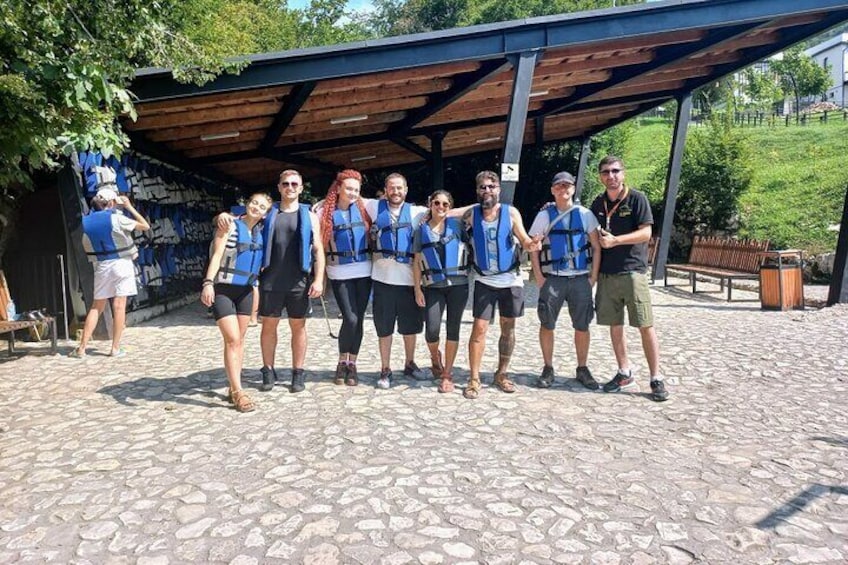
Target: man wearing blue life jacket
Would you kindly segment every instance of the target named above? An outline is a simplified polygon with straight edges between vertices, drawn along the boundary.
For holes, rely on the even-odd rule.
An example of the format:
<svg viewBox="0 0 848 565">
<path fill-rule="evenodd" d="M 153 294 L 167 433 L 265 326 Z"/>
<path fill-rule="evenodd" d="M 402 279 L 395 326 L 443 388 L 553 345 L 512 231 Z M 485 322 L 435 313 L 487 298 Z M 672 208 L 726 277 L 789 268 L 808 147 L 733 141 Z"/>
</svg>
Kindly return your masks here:
<svg viewBox="0 0 848 565">
<path fill-rule="evenodd" d="M 500 314 L 499 362 L 494 378 L 494 385 L 507 394 L 515 391 L 514 383 L 508 378 L 507 372 L 515 344 L 515 319 L 523 315 L 524 307 L 523 279 L 520 270 L 520 248 L 529 251 L 540 250 L 540 238 L 533 239 L 526 232 L 519 211 L 513 206 L 499 203 L 500 183 L 498 175 L 490 170 L 478 173 L 475 180 L 478 203 L 463 215 L 464 224 L 470 233 L 473 267 L 476 274 L 473 295 L 473 325 L 469 345 L 470 376 L 468 384 L 463 393 L 466 398 L 473 399 L 478 397 L 481 388 L 480 371 L 488 328 L 497 308 Z"/>
<path fill-rule="evenodd" d="M 563 304 L 567 304 L 574 332 L 574 342 L 577 363 L 576 380 L 590 390 L 597 390 L 599 385 L 587 367 L 590 339 L 589 326 L 594 314 L 592 291 L 598 277 L 601 250 L 597 231 L 599 224 L 591 211 L 573 202 L 575 191 L 575 179 L 569 172 L 560 172 L 554 176 L 550 189 L 555 201 L 554 205 L 542 209 L 536 216 L 529 232 L 531 236 L 544 237 L 541 250 L 530 254 L 535 281 L 539 289 L 537 312 L 540 322 L 539 339 L 545 365 L 537 382 L 539 388 L 548 388 L 554 383 L 555 373 L 553 365 L 554 331 Z"/>
<path fill-rule="evenodd" d="M 108 301 L 112 299 L 112 346 L 109 355 L 116 357 L 124 355 L 120 343 L 125 324 L 127 298 L 137 294 L 134 260 L 139 255 L 132 236 L 133 231 L 146 231 L 150 229 L 149 223 L 134 207 L 128 197 L 119 195 L 112 188 L 101 188 L 91 201 L 92 211 L 82 219 L 83 231 L 83 246 L 90 261 L 94 263 L 94 277 L 93 302 L 86 316 L 81 342 L 68 356 L 83 359 L 86 355 L 86 347 L 97 325 L 98 320 Z M 128 217 L 122 213 L 122 208 L 133 217 Z"/>
<path fill-rule="evenodd" d="M 618 367 L 616 375 L 602 387 L 605 392 L 616 392 L 633 387 L 636 383 L 629 364 L 624 329 L 624 311 L 626 306 L 630 326 L 638 328 L 650 375 L 651 400 L 664 401 L 670 397 L 659 369 L 659 345 L 654 325 L 647 273 L 647 250 L 652 231 L 653 217 L 648 199 L 644 194 L 627 186 L 625 182 L 625 169 L 620 157 L 608 156 L 600 160 L 598 172 L 606 191 L 597 197 L 590 208 L 600 223 L 600 244 L 602 248 L 597 295 L 597 324 L 609 326 L 612 344 Z"/>
<path fill-rule="evenodd" d="M 414 234 L 428 208 L 406 203 L 408 188 L 406 178 L 395 172 L 386 178 L 384 186 L 385 199 L 365 200 L 366 209 L 372 220 L 372 242 L 374 250 L 372 257 L 373 303 L 374 324 L 378 336 L 381 361 L 381 371 L 377 384 L 378 388 L 390 388 L 393 375 L 391 368 L 391 347 L 395 325 L 403 338 L 405 355 L 404 376 L 420 380 L 429 378 L 417 365 L 414 360 L 416 337 L 423 329 L 423 312 L 416 302 L 414 292 L 414 281 L 412 269 L 414 253 L 412 247 Z"/>
<path fill-rule="evenodd" d="M 309 299 L 320 297 L 323 293 L 325 257 L 317 216 L 298 200 L 304 188 L 302 176 L 296 170 L 285 170 L 280 174 L 278 186 L 281 201 L 270 209 L 264 221 L 263 238 L 265 245 L 263 265 L 259 280 L 260 298 L 259 315 L 262 319 L 261 336 L 261 348 L 263 361 L 261 390 L 270 391 L 277 381 L 275 360 L 278 337 L 278 326 L 284 309 L 287 314 L 291 333 L 292 377 L 290 392 L 295 393 L 305 390 L 304 366 L 307 348 L 307 339 L 305 319 L 309 309 Z M 232 215 L 220 214 L 218 223 L 232 221 Z"/>
</svg>

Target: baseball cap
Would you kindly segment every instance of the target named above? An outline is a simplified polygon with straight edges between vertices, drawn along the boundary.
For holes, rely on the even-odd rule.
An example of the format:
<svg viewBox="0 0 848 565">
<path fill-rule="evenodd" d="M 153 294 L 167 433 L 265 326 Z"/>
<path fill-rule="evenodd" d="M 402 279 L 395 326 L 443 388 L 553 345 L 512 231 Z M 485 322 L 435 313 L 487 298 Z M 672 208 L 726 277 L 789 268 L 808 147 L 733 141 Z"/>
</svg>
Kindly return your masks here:
<svg viewBox="0 0 848 565">
<path fill-rule="evenodd" d="M 551 186 L 558 184 L 563 183 L 575 184 L 575 180 L 572 174 L 565 172 L 559 172 L 554 176 L 552 181 Z"/>
<path fill-rule="evenodd" d="M 106 203 L 111 202 L 118 199 L 118 195 L 116 191 L 112 189 L 108 188 L 103 188 L 98 190 L 94 198 Z"/>
</svg>

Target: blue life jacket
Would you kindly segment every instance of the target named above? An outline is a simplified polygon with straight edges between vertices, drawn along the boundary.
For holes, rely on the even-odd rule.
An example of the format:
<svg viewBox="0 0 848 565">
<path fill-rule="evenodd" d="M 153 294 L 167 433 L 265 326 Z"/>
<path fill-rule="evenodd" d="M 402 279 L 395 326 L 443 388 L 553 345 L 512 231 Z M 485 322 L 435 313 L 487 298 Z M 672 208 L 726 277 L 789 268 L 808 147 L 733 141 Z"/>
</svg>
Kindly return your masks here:
<svg viewBox="0 0 848 565">
<path fill-rule="evenodd" d="M 357 262 L 363 262 L 368 260 L 368 234 L 357 204 L 353 203 L 349 206 L 350 220 L 346 219 L 343 211 L 337 208 L 333 213 L 333 232 L 326 254 L 328 263 L 332 265 L 339 265 Z"/>
<path fill-rule="evenodd" d="M 411 211 L 411 205 L 407 203 L 402 204 L 397 222 L 394 222 L 386 200 L 379 200 L 377 217 L 372 228 L 376 234 L 376 252 L 381 253 L 384 258 L 393 258 L 400 263 L 410 263 L 413 256 L 412 248 L 413 238 Z"/>
<path fill-rule="evenodd" d="M 476 206 L 472 210 L 471 242 L 472 246 L 475 271 L 482 275 L 491 275 L 500 274 L 512 271 L 517 271 L 520 264 L 520 249 L 512 233 L 512 223 L 509 212 L 510 206 L 506 204 L 500 204 L 495 237 L 497 242 L 497 259 L 496 264 L 490 264 L 487 247 L 487 235 L 483 226 L 483 214 L 481 206 Z"/>
<path fill-rule="evenodd" d="M 309 273 L 312 268 L 312 262 L 313 258 L 312 249 L 313 237 L 312 224 L 310 214 L 310 207 L 305 204 L 299 204 L 297 229 L 299 242 L 299 257 L 301 269 L 304 273 Z M 271 246 L 273 242 L 274 225 L 279 211 L 279 206 L 276 202 L 268 212 L 264 221 L 263 236 L 265 243 L 265 258 L 263 262 L 263 268 L 267 267 L 270 263 L 271 253 Z"/>
<path fill-rule="evenodd" d="M 256 225 L 252 231 L 242 219 L 236 219 L 234 223 L 236 230 L 237 238 L 234 246 L 230 245 L 229 238 L 214 282 L 241 286 L 249 286 L 253 284 L 259 275 L 263 259 L 263 247 L 262 226 Z"/>
<path fill-rule="evenodd" d="M 590 261 L 587 251 L 590 247 L 587 234 L 583 225 L 579 209 L 575 206 L 568 215 L 563 217 L 553 225 L 549 225 L 549 230 L 541 249 L 540 262 L 543 272 L 570 270 L 582 271 L 587 269 Z M 555 206 L 550 206 L 547 210 L 550 224 L 561 214 Z M 568 230 L 564 226 L 564 219 L 568 218 Z"/>
<path fill-rule="evenodd" d="M 94 262 L 122 258 L 132 258 L 137 252 L 131 233 L 123 231 L 113 231 L 112 217 L 118 210 L 111 209 L 107 210 L 94 211 L 82 218 L 83 235 L 83 246 L 90 262 Z"/>
<path fill-rule="evenodd" d="M 434 233 L 428 223 L 424 222 L 419 226 L 421 241 L 421 251 L 423 259 L 423 285 L 428 286 L 445 280 L 450 276 L 465 275 L 467 270 L 467 257 L 466 246 L 462 239 L 462 231 L 459 220 L 454 218 L 448 218 L 445 223 L 445 229 L 443 234 Z"/>
</svg>

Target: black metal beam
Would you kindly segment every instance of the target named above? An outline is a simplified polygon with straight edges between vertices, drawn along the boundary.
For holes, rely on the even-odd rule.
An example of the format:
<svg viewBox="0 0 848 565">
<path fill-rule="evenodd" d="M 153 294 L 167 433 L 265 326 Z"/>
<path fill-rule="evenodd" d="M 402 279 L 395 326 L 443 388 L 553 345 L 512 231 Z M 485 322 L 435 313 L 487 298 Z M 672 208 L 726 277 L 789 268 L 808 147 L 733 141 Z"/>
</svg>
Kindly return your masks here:
<svg viewBox="0 0 848 565">
<path fill-rule="evenodd" d="M 433 191 L 444 188 L 444 164 L 442 150 L 442 143 L 445 136 L 444 132 L 438 132 L 429 136 L 431 143 L 431 187 Z"/>
<path fill-rule="evenodd" d="M 702 29 L 770 20 L 786 16 L 814 12 L 826 12 L 845 8 L 845 0 L 806 0 L 803 4 L 795 0 L 688 0 L 682 0 L 520 20 L 328 47 L 306 49 L 249 57 L 249 66 L 238 75 L 224 75 L 202 86 L 176 83 L 167 69 L 141 69 L 130 87 L 142 102 L 208 93 L 274 86 L 461 61 L 497 59 L 509 53 L 599 42 L 612 38 L 630 38 L 690 29 Z"/>
<path fill-rule="evenodd" d="M 454 77 L 452 86 L 449 90 L 431 97 L 426 106 L 415 111 L 401 121 L 391 126 L 388 130 L 388 136 L 405 135 L 417 124 L 424 121 L 445 108 L 487 80 L 491 76 L 508 68 L 510 63 L 506 60 L 497 60 L 484 61 L 479 69 Z"/>
<path fill-rule="evenodd" d="M 429 160 L 431 156 L 430 152 L 413 142 L 403 137 L 398 137 L 396 138 L 391 138 L 390 141 L 408 151 L 420 156 L 425 159 Z"/>
<path fill-rule="evenodd" d="M 274 147 L 282 134 L 307 100 L 316 86 L 316 82 L 310 81 L 295 86 L 280 111 L 274 119 L 259 147 L 259 152 L 264 152 Z"/>
<path fill-rule="evenodd" d="M 544 146 L 544 133 L 545 117 L 543 116 L 533 117 L 535 129 L 535 145 L 540 148 Z"/>
<path fill-rule="evenodd" d="M 581 147 L 579 156 L 578 167 L 576 174 L 576 181 L 574 197 L 573 198 L 574 202 L 579 202 L 581 199 L 582 193 L 585 183 L 587 168 L 591 150 L 591 137 L 584 137 L 581 142 Z"/>
<path fill-rule="evenodd" d="M 507 117 L 506 136 L 502 157 L 502 167 L 511 165 L 519 166 L 529 103 L 529 95 L 531 91 L 535 66 L 539 58 L 540 52 L 535 50 L 523 52 L 515 56 L 511 56 L 511 61 L 515 69 L 509 113 Z M 516 181 L 501 179 L 501 185 L 500 202 L 508 204 L 512 204 L 514 197 Z"/>
<path fill-rule="evenodd" d="M 680 176 L 685 144 L 692 107 L 692 95 L 690 93 L 678 100 L 676 117 L 669 159 L 669 163 L 663 200 L 663 216 L 660 231 L 654 234 L 659 237 L 659 246 L 653 267 L 652 280 L 664 279 L 676 205 L 679 186 Z"/>
<path fill-rule="evenodd" d="M 838 303 L 848 303 L 848 186 L 846 186 L 846 193 L 837 244 L 833 271 L 828 296 L 827 305 L 831 306 Z"/>
</svg>

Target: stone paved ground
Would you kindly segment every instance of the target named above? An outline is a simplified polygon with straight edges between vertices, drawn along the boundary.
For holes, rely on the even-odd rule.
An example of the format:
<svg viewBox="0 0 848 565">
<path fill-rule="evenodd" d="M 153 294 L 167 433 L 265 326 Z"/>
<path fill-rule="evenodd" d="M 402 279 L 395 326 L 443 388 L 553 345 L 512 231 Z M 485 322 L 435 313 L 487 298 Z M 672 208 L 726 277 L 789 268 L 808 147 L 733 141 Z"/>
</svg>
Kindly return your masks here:
<svg viewBox="0 0 848 565">
<path fill-rule="evenodd" d="M 594 394 L 561 377 L 549 391 L 532 388 L 533 376 L 540 368 L 535 308 L 522 319 L 513 369 L 519 383 L 517 394 L 506 395 L 486 385 L 477 401 L 437 393 L 434 385 L 400 381 L 389 391 L 375 390 L 377 355 L 370 319 L 359 388 L 332 385 L 335 349 L 322 316 L 310 319 L 310 370 L 306 392 L 292 396 L 282 386 L 269 393 L 253 392 L 259 406 L 253 414 L 237 414 L 225 401 L 219 334 L 199 308 L 190 307 L 126 331 L 126 358 L 91 355 L 84 362 L 32 352 L 0 366 L 0 563 L 388 563 L 846 563 L 848 548 L 848 307 L 782 313 L 762 312 L 755 301 L 726 303 L 716 294 L 693 297 L 683 289 L 654 289 L 655 309 L 666 374 L 677 381 L 670 402 L 650 402 L 641 355 L 636 355 L 643 393 Z M 606 332 L 594 326 L 590 368 L 604 381 L 615 369 Z M 248 335 L 248 387 L 258 387 L 258 327 Z M 569 332 L 562 331 L 557 348 L 559 375 L 573 374 Z M 489 335 L 485 379 L 494 367 L 497 335 Z M 468 368 L 464 350 L 457 365 Z M 281 347 L 280 367 L 289 354 Z M 630 332 L 632 350 L 638 335 Z"/>
</svg>

